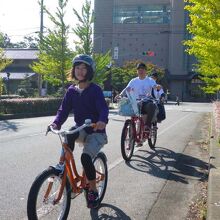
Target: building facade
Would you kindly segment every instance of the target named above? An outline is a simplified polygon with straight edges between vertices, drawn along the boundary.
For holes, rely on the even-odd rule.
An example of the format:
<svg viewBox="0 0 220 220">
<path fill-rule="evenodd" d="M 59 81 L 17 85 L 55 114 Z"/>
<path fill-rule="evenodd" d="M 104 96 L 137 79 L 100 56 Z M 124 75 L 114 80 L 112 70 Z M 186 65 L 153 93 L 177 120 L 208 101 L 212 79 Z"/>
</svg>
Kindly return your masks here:
<svg viewBox="0 0 220 220">
<path fill-rule="evenodd" d="M 11 87 L 9 89 L 11 94 L 15 94 L 17 91 L 22 80 L 26 78 L 30 78 L 32 83 L 35 88 L 38 86 L 38 74 L 33 72 L 33 70 L 29 66 L 38 60 L 38 56 L 37 55 L 39 51 L 35 49 L 17 49 L 9 48 L 4 50 L 5 52 L 5 57 L 12 60 L 12 61 L 13 62 L 0 72 L 0 76 L 4 81 L 7 87 Z"/>
<path fill-rule="evenodd" d="M 121 65 L 128 60 L 139 59 L 147 62 L 151 62 L 165 69 L 165 76 L 169 84 L 170 99 L 174 99 L 178 95 L 181 100 L 186 101 L 194 100 L 201 101 L 206 99 L 205 95 L 199 88 L 202 82 L 198 79 L 198 75 L 193 70 L 193 64 L 197 61 L 186 53 L 182 42 L 190 37 L 186 29 L 186 26 L 189 20 L 187 12 L 184 9 L 185 4 L 183 0 L 178 1 L 174 0 L 95 0 L 94 5 L 95 16 L 94 29 L 94 52 L 100 53 L 112 50 L 112 57 L 116 65 Z"/>
</svg>

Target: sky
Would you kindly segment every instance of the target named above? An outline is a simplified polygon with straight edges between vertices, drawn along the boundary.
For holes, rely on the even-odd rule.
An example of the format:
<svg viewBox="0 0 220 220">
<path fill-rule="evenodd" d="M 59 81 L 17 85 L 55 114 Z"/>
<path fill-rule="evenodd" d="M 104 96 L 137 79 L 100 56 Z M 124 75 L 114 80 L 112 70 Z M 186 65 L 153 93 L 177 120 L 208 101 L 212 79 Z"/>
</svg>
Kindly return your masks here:
<svg viewBox="0 0 220 220">
<path fill-rule="evenodd" d="M 37 0 L 0 0 L 0 32 L 7 34 L 13 43 L 23 40 L 24 35 L 30 35 L 40 30 L 40 7 Z M 72 9 L 75 8 L 79 13 L 85 0 L 69 0 L 66 9 L 65 7 L 66 13 L 66 17 L 65 21 L 67 25 L 70 25 L 70 27 L 74 27 L 77 23 L 77 20 L 74 14 Z M 51 13 L 53 13 L 58 5 L 58 0 L 44 0 L 44 5 L 48 8 Z M 44 13 L 44 26 L 49 27 L 53 27 L 47 18 L 48 17 Z M 71 36 L 69 37 L 73 39 L 75 37 Z"/>
</svg>

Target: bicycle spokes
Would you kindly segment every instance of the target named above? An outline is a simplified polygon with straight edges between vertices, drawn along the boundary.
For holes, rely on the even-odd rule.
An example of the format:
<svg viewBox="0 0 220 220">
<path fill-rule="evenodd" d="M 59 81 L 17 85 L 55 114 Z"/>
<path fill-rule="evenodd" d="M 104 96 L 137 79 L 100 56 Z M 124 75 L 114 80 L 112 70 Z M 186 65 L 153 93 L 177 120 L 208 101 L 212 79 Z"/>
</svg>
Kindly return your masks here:
<svg viewBox="0 0 220 220">
<path fill-rule="evenodd" d="M 134 135 L 134 129 L 133 125 L 130 120 L 127 120 L 124 125 L 122 132 L 121 139 L 121 150 L 123 158 L 127 161 L 130 160 L 131 157 L 133 153 L 134 149 L 134 142 L 135 144 Z"/>
<path fill-rule="evenodd" d="M 38 218 L 41 218 L 51 214 L 52 213 L 56 216 L 57 214 L 61 216 L 66 205 L 67 195 L 66 189 L 64 189 L 64 185 L 62 183 L 63 181 L 57 176 L 51 176 L 53 177 L 48 177 L 46 181 L 43 182 L 38 193 L 38 197 L 36 203 L 36 211 Z"/>
</svg>

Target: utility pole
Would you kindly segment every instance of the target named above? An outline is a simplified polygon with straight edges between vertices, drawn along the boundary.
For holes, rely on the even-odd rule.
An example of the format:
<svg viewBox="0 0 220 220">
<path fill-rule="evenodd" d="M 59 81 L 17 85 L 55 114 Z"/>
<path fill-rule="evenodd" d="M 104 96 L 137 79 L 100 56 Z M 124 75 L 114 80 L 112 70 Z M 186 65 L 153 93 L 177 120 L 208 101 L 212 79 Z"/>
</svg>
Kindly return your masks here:
<svg viewBox="0 0 220 220">
<path fill-rule="evenodd" d="M 39 34 L 40 39 L 40 43 L 42 42 L 43 32 L 43 27 L 44 29 L 43 22 L 43 14 L 44 0 L 41 0 L 40 7 L 40 36 Z M 39 96 L 41 96 L 42 86 L 42 78 L 41 74 L 38 73 L 38 88 Z"/>
</svg>

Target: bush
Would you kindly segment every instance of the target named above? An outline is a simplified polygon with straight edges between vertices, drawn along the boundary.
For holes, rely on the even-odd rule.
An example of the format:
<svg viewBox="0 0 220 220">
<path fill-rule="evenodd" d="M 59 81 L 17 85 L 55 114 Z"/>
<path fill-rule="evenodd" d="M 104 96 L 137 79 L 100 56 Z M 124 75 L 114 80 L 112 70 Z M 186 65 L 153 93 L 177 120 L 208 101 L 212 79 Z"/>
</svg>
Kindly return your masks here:
<svg viewBox="0 0 220 220">
<path fill-rule="evenodd" d="M 22 98 L 18 95 L 14 95 L 16 94 L 12 95 L 2 95 L 0 96 L 0 100 L 3 99 L 11 99 Z"/>
<path fill-rule="evenodd" d="M 21 99 L 10 99 L 0 100 L 0 113 L 9 114 L 41 114 L 56 113 L 57 110 L 60 104 L 62 99 L 60 98 L 23 98 Z"/>
<path fill-rule="evenodd" d="M 21 96 L 26 98 L 27 96 L 28 98 L 28 93 L 26 89 L 22 88 L 21 88 L 17 90 L 18 94 Z"/>
</svg>

